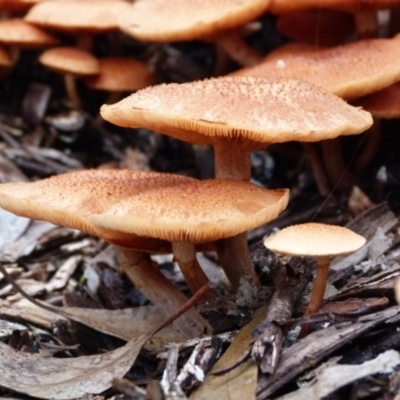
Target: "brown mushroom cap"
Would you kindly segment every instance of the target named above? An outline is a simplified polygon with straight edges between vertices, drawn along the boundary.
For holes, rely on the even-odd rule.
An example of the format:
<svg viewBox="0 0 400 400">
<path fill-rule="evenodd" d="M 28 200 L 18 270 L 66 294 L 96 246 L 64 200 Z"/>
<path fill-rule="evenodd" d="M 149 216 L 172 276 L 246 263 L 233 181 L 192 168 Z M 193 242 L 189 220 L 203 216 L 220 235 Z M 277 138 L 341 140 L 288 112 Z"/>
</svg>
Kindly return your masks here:
<svg viewBox="0 0 400 400">
<path fill-rule="evenodd" d="M 365 238 L 344 227 L 337 226 L 318 223 L 306 223 L 304 224 L 294 225 L 283 229 L 274 235 L 269 236 L 264 242 L 265 247 L 272 251 L 293 256 L 332 256 L 342 254 L 349 254 L 361 248 L 366 242 Z"/>
<path fill-rule="evenodd" d="M 399 0 L 323 0 L 325 1 L 317 0 L 272 0 L 270 7 L 270 12 L 279 14 L 310 8 L 322 8 L 335 9 L 344 11 L 355 12 L 366 10 L 373 10 L 384 9 L 398 6 L 400 2 Z"/>
<path fill-rule="evenodd" d="M 88 32 L 96 33 L 105 32 L 117 29 L 117 19 L 122 15 L 126 14 L 130 9 L 131 5 L 129 2 L 121 0 L 70 0 L 66 1 L 54 0 L 39 3 L 31 8 L 25 17 L 27 21 L 41 26 L 69 32 Z"/>
<path fill-rule="evenodd" d="M 400 118 L 400 83 L 396 83 L 381 90 L 360 98 L 353 102 L 353 105 L 357 106 L 362 107 L 373 115 L 374 117 L 384 119 L 391 119 Z"/>
<path fill-rule="evenodd" d="M 391 39 L 377 39 L 363 40 L 314 52 L 307 51 L 304 55 L 299 52 L 291 55 L 283 56 L 278 60 L 270 55 L 266 57 L 262 63 L 253 67 L 245 68 L 235 72 L 230 76 L 245 76 L 304 79 L 323 87 L 346 99 L 353 99 L 374 92 L 390 85 L 400 80 L 400 34 Z"/>
<path fill-rule="evenodd" d="M 85 51 L 72 47 L 58 47 L 56 48 L 52 48 L 45 51 L 40 55 L 39 60 L 40 63 L 53 70 L 60 73 L 66 73 L 78 76 L 94 75 L 99 72 L 100 68 L 98 59 L 91 54 Z"/>
<path fill-rule="evenodd" d="M 176 138 L 199 144 L 210 143 L 223 138 L 248 140 L 250 148 L 258 143 L 278 143 L 292 140 L 305 141 L 314 141 L 364 132 L 372 123 L 371 116 L 367 113 L 350 106 L 342 100 L 323 89 L 303 81 L 293 80 L 278 80 L 244 77 L 237 78 L 222 78 L 179 84 L 163 84 L 141 90 L 113 105 L 103 105 L 100 112 L 103 118 L 117 125 L 136 128 L 143 127 L 167 134 Z"/>
<path fill-rule="evenodd" d="M 268 190 L 250 183 L 236 180 L 215 179 L 199 181 L 195 180 L 182 181 L 172 185 L 165 185 L 144 190 L 134 196 L 126 197 L 119 201 L 115 200 L 112 206 L 102 213 L 90 216 L 88 220 L 106 239 L 109 231 L 115 231 L 142 236 L 154 237 L 175 242 L 188 241 L 192 243 L 206 242 L 233 236 L 259 226 L 277 217 L 287 206 L 289 194 L 288 189 Z"/>
<path fill-rule="evenodd" d="M 177 175 L 126 170 L 84 170 L 59 175 L 35 182 L 7 183 L 0 185 L 0 206 L 5 209 L 18 215 L 34 219 L 44 220 L 75 229 L 97 236 L 101 236 L 88 220 L 90 215 L 106 211 L 116 199 L 135 196 L 141 191 L 146 190 L 150 187 L 162 187 L 166 185 L 173 185 L 179 182 L 193 181 L 191 178 Z M 141 238 L 134 235 L 116 235 L 108 241 L 123 246 L 143 250 L 154 251 L 170 251 L 170 244 L 161 241 L 148 238 Z"/>
<path fill-rule="evenodd" d="M 110 57 L 99 59 L 100 68 L 100 72 L 94 76 L 85 79 L 85 84 L 92 89 L 112 91 L 127 91 L 131 92 L 154 84 L 154 76 L 145 64 L 135 59 L 119 57 Z"/>
<path fill-rule="evenodd" d="M 119 21 L 120 29 L 130 35 L 144 40 L 155 41 L 170 41 L 189 40 L 217 34 L 218 32 L 240 26 L 262 15 L 268 8 L 270 0 L 176 0 L 172 1 L 166 0 L 136 0 L 132 6 L 131 11 L 123 15 Z"/>
<path fill-rule="evenodd" d="M 22 47 L 28 48 L 55 45 L 59 40 L 40 28 L 25 21 L 19 18 L 0 20 L 0 42 L 6 45 Z"/>
</svg>

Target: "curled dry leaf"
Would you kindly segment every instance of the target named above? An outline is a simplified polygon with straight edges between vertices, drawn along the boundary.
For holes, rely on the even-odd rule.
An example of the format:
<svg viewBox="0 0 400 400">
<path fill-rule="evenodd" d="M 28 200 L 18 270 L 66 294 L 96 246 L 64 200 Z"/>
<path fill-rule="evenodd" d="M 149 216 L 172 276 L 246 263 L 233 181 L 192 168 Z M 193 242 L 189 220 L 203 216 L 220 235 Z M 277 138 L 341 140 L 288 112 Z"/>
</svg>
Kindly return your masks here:
<svg viewBox="0 0 400 400">
<path fill-rule="evenodd" d="M 36 397 L 48 399 L 70 399 L 82 397 L 86 394 L 98 394 L 111 387 L 113 378 L 122 378 L 131 367 L 144 344 L 149 338 L 151 334 L 145 334 L 131 340 L 124 346 L 110 352 L 103 354 L 64 359 L 43 357 L 39 354 L 31 354 L 15 350 L 0 341 L 0 385 L 8 389 Z"/>
<path fill-rule="evenodd" d="M 153 306 L 143 306 L 141 307 L 130 308 L 119 310 L 91 309 L 68 307 L 60 308 L 64 314 L 73 320 L 79 322 L 99 331 L 125 340 L 130 340 L 134 338 L 147 333 L 154 328 L 165 318 L 165 314 L 159 309 Z M 161 351 L 167 343 L 184 341 L 185 339 L 174 326 L 170 324 L 150 338 L 146 345 L 146 349 L 156 352 Z"/>
</svg>

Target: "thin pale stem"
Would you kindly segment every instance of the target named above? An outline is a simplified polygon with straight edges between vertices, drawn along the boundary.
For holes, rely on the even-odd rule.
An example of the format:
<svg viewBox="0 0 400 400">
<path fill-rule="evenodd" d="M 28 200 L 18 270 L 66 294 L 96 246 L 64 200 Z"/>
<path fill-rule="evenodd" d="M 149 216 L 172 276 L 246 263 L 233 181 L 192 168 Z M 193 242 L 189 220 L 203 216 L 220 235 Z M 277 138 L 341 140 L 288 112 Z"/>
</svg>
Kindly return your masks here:
<svg viewBox="0 0 400 400">
<path fill-rule="evenodd" d="M 329 271 L 330 261 L 328 256 L 321 256 L 317 258 L 316 276 L 315 279 L 312 293 L 310 301 L 305 312 L 305 315 L 310 315 L 316 313 L 320 308 L 322 304 L 326 288 Z"/>
<path fill-rule="evenodd" d="M 65 74 L 64 77 L 65 87 L 67 94 L 68 98 L 70 101 L 74 109 L 78 110 L 82 108 L 82 105 L 80 97 L 77 90 L 76 81 L 76 77 L 71 74 Z"/>
<path fill-rule="evenodd" d="M 159 270 L 157 265 L 150 258 L 149 254 L 123 248 L 118 246 L 114 246 L 119 261 L 122 269 L 137 288 L 155 305 L 164 311 L 167 317 L 172 315 L 184 305 L 188 300 L 185 295 L 178 290 Z M 200 314 L 193 306 L 183 315 L 173 322 L 180 332 L 188 338 L 196 337 L 206 332 L 212 332 L 212 327 Z"/>
<path fill-rule="evenodd" d="M 172 244 L 172 248 L 174 256 L 175 261 L 179 266 L 186 281 L 190 289 L 193 294 L 197 292 L 200 288 L 209 283 L 208 279 L 201 267 L 198 261 L 196 256 L 196 252 L 194 244 L 187 242 L 176 242 Z M 211 298 L 215 297 L 215 292 L 214 294 L 212 290 L 207 293 L 207 298 Z"/>
</svg>

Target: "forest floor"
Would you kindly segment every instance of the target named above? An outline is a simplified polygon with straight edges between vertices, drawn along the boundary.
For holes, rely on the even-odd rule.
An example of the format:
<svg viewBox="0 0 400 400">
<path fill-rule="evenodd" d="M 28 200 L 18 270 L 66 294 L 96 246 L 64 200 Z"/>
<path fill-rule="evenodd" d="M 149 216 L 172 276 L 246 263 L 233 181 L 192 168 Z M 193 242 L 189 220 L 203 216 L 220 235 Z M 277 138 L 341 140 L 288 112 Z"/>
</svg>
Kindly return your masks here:
<svg viewBox="0 0 400 400">
<path fill-rule="evenodd" d="M 381 141 L 374 158 L 363 171 L 355 171 L 356 160 L 365 139 L 363 135 L 343 139 L 341 143 L 348 169 L 356 173 L 361 191 L 339 193 L 336 189 L 326 198 L 319 195 L 301 145 L 294 143 L 273 146 L 266 151 L 254 152 L 252 158 L 253 180 L 270 188 L 288 187 L 292 190 L 289 207 L 278 219 L 249 233 L 248 237 L 253 261 L 264 285 L 259 294 L 244 284 L 237 297 L 233 294 L 213 254 L 202 254 L 202 264 L 220 296 L 211 302 L 199 302 L 198 308 L 214 327 L 214 335 L 185 342 L 171 324 L 149 339 L 148 334 L 164 318 L 130 283 L 120 271 L 112 250 L 101 240 L 70 229 L 16 217 L 0 209 L 0 261 L 29 296 L 57 308 L 54 313 L 35 305 L 15 290 L 1 274 L 0 284 L 0 336 L 6 347 L 0 349 L 3 380 L 0 396 L 6 398 L 91 398 L 146 399 L 179 398 L 208 399 L 212 398 L 349 399 L 391 399 L 400 393 L 400 355 L 394 351 L 400 348 L 400 308 L 395 301 L 393 287 L 400 274 L 399 220 L 400 206 L 400 151 L 399 121 L 381 122 Z M 36 52 L 27 52 L 0 84 L 0 182 L 36 180 L 60 173 L 86 168 L 111 167 L 162 171 L 206 178 L 212 169 L 212 152 L 206 151 L 199 163 L 191 145 L 142 129 L 135 131 L 115 127 L 100 120 L 98 110 L 108 94 L 92 92 L 79 85 L 84 110 L 70 110 L 60 78 L 38 66 Z M 324 306 L 319 313 L 307 318 L 301 316 L 311 291 L 313 260 L 275 256 L 262 247 L 262 239 L 274 229 L 307 221 L 324 222 L 347 226 L 368 239 L 368 245 L 351 256 L 333 258 Z M 160 81 L 185 81 L 207 77 L 211 74 L 214 56 L 212 46 L 199 43 L 147 47 L 125 39 L 121 44 L 122 54 L 132 52 L 140 58 L 154 61 Z M 181 274 L 168 255 L 156 258 L 164 274 L 189 296 L 189 291 Z M 261 40 L 254 39 L 264 52 L 279 45 L 281 39 Z M 265 346 L 256 362 L 267 367 L 263 372 L 252 359 L 250 353 L 256 344 Z M 281 346 L 264 339 L 271 331 L 284 333 Z M 299 340 L 299 326 L 311 323 L 311 334 Z M 277 366 L 271 369 L 271 358 L 279 347 L 283 349 Z M 107 37 L 96 51 L 102 55 L 113 37 Z M 125 377 L 114 380 L 113 387 L 105 390 L 112 376 Z M 266 24 L 259 35 L 268 35 L 270 25 Z M 205 373 L 205 384 L 199 386 Z"/>
</svg>

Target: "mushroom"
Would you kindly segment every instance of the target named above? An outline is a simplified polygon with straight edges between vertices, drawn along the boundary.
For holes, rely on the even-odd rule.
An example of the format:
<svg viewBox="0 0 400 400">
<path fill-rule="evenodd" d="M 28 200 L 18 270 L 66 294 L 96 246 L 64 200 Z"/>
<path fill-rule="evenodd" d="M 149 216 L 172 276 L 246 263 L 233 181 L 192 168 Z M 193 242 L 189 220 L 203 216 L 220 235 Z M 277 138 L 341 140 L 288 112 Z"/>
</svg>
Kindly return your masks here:
<svg viewBox="0 0 400 400">
<path fill-rule="evenodd" d="M 273 219 L 286 207 L 288 200 L 288 190 L 267 190 L 249 183 L 231 180 L 218 180 L 202 181 L 178 175 L 124 170 L 88 170 L 63 174 L 32 183 L 11 183 L 0 185 L 0 207 L 22 216 L 45 220 L 84 231 L 99 236 L 114 246 L 122 268 L 140 290 L 156 305 L 171 315 L 186 301 L 183 296 L 156 268 L 146 252 L 162 252 L 173 250 L 190 287 L 195 290 L 204 285 L 206 278 L 195 258 L 194 244 L 212 241 L 256 227 Z M 199 333 L 210 326 L 195 311 L 179 318 L 179 328 L 188 336 Z"/>
<path fill-rule="evenodd" d="M 75 109 L 81 109 L 81 102 L 80 97 L 77 91 L 76 82 L 76 77 L 90 76 L 99 73 L 100 69 L 99 61 L 94 56 L 87 52 L 73 47 L 59 47 L 45 50 L 39 57 L 39 62 L 48 68 L 64 76 L 64 81 L 67 94 L 70 101 Z"/>
<path fill-rule="evenodd" d="M 378 36 L 378 26 L 377 11 L 381 9 L 387 9 L 396 7 L 400 5 L 400 0 L 325 0 L 300 0 L 296 1 L 286 0 L 271 0 L 270 12 L 278 14 L 282 14 L 307 9 L 330 9 L 344 11 L 353 14 L 359 38 L 369 38 Z"/>
<path fill-rule="evenodd" d="M 215 41 L 230 57 L 243 66 L 253 65 L 260 61 L 260 56 L 246 44 L 237 28 L 260 16 L 268 10 L 270 0 L 215 0 L 211 1 L 197 0 L 176 0 L 172 2 L 167 0 L 158 0 L 146 1 L 140 0 L 133 3 L 131 11 L 121 16 L 119 21 L 120 29 L 127 34 L 141 40 L 165 42 L 172 41 L 183 41 L 203 39 Z"/>
<path fill-rule="evenodd" d="M 39 219 L 80 230 L 86 233 L 104 238 L 92 225 L 88 220 L 90 215 L 105 211 L 117 199 L 125 196 L 135 196 L 139 191 L 148 189 L 151 185 L 161 187 L 175 184 L 182 181 L 192 180 L 183 176 L 125 170 L 85 170 L 63 174 L 39 181 L 33 182 L 6 183 L 0 185 L 0 206 L 5 209 L 18 215 L 34 219 Z M 127 235 L 117 232 L 113 233 L 105 232 L 106 240 L 114 246 L 122 269 L 133 282 L 138 289 L 154 304 L 164 311 L 168 316 L 177 311 L 188 299 L 159 271 L 157 266 L 151 261 L 149 253 L 171 253 L 171 245 L 166 241 L 133 235 Z M 196 308 L 192 308 L 174 322 L 177 327 L 187 338 L 194 337 L 211 330 L 210 324 L 197 312 Z"/>
<path fill-rule="evenodd" d="M 0 20 L 0 43 L 10 48 L 11 48 L 12 57 L 15 63 L 17 61 L 19 54 L 19 49 L 29 49 L 54 45 L 58 43 L 58 39 L 52 35 L 38 27 L 27 22 L 19 18 L 14 18 L 12 19 Z"/>
<path fill-rule="evenodd" d="M 303 81 L 243 77 L 233 78 L 229 77 L 179 84 L 157 85 L 139 91 L 113 105 L 102 105 L 100 112 L 104 119 L 117 125 L 134 128 L 144 127 L 156 131 L 196 144 L 213 144 L 215 153 L 215 174 L 217 178 L 248 180 L 251 174 L 250 153 L 252 149 L 262 148 L 274 143 L 280 143 L 293 140 L 309 142 L 345 135 L 361 133 L 372 124 L 372 118 L 368 113 L 350 106 L 342 100 L 323 89 Z M 237 288 L 241 277 L 247 276 L 254 282 L 259 281 L 246 251 L 248 235 L 244 232 L 233 237 L 222 240 L 217 244 L 220 261 L 233 286 Z"/>
<path fill-rule="evenodd" d="M 107 99 L 107 104 L 111 104 L 121 99 L 123 92 L 133 92 L 151 85 L 155 84 L 155 77 L 145 64 L 132 58 L 122 57 L 106 57 L 99 59 L 99 64 L 100 70 L 98 74 L 84 79 L 84 83 L 91 89 L 100 90 L 111 92 L 110 96 Z"/>
<path fill-rule="evenodd" d="M 361 107 L 372 114 L 374 118 L 374 124 L 367 137 L 363 147 L 356 160 L 355 167 L 356 171 L 363 172 L 371 161 L 372 161 L 379 150 L 379 146 L 381 141 L 381 129 L 380 127 L 382 119 L 396 119 L 400 118 L 400 82 L 398 82 L 381 90 L 362 97 L 352 102 L 353 106 Z"/>
<path fill-rule="evenodd" d="M 118 0 L 70 0 L 66 1 L 52 0 L 48 0 L 34 5 L 25 16 L 25 20 L 33 24 L 63 32 L 77 37 L 77 46 L 83 50 L 90 51 L 92 48 L 93 37 L 97 34 L 110 32 L 118 29 L 117 21 L 118 17 L 127 13 L 130 9 L 131 5 L 128 1 Z"/>
<path fill-rule="evenodd" d="M 256 66 L 237 71 L 230 76 L 249 76 L 303 79 L 323 87 L 346 100 L 352 100 L 386 87 L 400 80 L 400 35 L 390 39 L 369 39 L 317 51 L 310 51 L 307 47 L 304 53 L 295 48 L 295 53 L 279 51 L 277 58 L 273 53 L 264 58 L 263 62 Z M 340 143 L 335 140 L 323 141 L 321 146 L 325 165 L 333 186 L 340 183 L 340 189 L 346 190 L 355 183 L 355 179 L 347 170 L 346 165 L 341 156 Z M 314 166 L 313 170 L 322 171 L 318 166 Z"/>
<path fill-rule="evenodd" d="M 166 185 L 140 192 L 135 195 L 114 200 L 112 205 L 103 212 L 91 215 L 88 220 L 100 235 L 107 240 L 110 233 L 118 232 L 144 237 L 153 237 L 171 242 L 174 254 L 189 285 L 197 290 L 196 285 L 203 286 L 202 277 L 195 276 L 198 269 L 193 268 L 194 250 L 194 244 L 212 242 L 237 235 L 259 226 L 274 219 L 286 208 L 288 200 L 288 190 L 284 189 L 276 190 L 268 190 L 246 182 L 227 179 L 217 179 L 213 180 L 190 180 L 179 182 L 174 185 Z M 225 270 L 229 279 L 237 285 L 234 267 Z M 247 246 L 243 248 L 235 248 L 236 253 L 247 252 Z"/>
<path fill-rule="evenodd" d="M 309 315 L 318 311 L 322 304 L 328 277 L 331 256 L 350 254 L 363 246 L 366 242 L 365 238 L 344 227 L 337 226 L 318 223 L 305 223 L 287 227 L 275 234 L 268 237 L 264 242 L 264 246 L 270 250 L 278 253 L 293 256 L 309 256 L 316 257 L 316 273 L 313 290 L 310 301 L 305 311 L 305 315 Z"/>
</svg>

